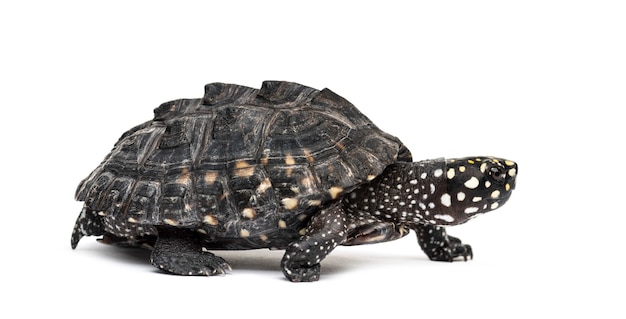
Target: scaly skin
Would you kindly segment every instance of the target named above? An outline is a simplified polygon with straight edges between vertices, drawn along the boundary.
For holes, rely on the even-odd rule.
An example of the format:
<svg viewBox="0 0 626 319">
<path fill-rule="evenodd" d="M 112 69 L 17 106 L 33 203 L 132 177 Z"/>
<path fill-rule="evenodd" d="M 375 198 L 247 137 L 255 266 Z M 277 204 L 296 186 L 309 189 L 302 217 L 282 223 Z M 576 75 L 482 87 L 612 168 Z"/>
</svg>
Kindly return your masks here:
<svg viewBox="0 0 626 319">
<path fill-rule="evenodd" d="M 387 168 L 384 173 L 370 183 L 359 188 L 344 197 L 343 204 L 348 213 L 348 237 L 344 245 L 370 244 L 392 240 L 403 237 L 408 233 L 407 229 L 412 229 L 416 232 L 420 246 L 431 260 L 440 261 L 451 261 L 458 257 L 465 259 L 473 257 L 471 246 L 463 244 L 457 238 L 448 236 L 443 226 L 450 226 L 464 223 L 477 216 L 502 206 L 508 199 L 515 186 L 515 180 L 517 173 L 517 164 L 508 160 L 486 157 L 468 157 L 448 160 L 441 159 L 409 163 L 398 163 Z"/>
</svg>

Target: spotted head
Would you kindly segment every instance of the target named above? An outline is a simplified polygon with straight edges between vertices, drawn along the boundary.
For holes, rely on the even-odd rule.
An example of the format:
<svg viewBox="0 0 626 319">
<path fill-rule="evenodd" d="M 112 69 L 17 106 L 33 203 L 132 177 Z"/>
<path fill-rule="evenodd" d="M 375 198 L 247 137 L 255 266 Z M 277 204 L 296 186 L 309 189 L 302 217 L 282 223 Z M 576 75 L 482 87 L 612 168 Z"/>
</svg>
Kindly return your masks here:
<svg viewBox="0 0 626 319">
<path fill-rule="evenodd" d="M 501 158 L 487 157 L 466 157 L 466 158 L 446 159 L 446 191 L 441 195 L 442 211 L 438 213 L 450 216 L 449 221 L 455 221 L 449 224 L 461 224 L 480 214 L 493 210 L 503 205 L 509 198 L 516 185 L 517 166 L 515 162 Z"/>
</svg>

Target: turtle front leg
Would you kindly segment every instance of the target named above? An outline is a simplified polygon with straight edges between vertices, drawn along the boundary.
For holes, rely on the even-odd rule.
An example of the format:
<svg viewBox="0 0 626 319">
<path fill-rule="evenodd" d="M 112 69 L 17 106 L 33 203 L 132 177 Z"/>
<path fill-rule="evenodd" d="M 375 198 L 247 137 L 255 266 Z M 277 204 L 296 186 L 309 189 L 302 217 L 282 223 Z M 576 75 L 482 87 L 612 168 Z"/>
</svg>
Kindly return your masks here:
<svg viewBox="0 0 626 319">
<path fill-rule="evenodd" d="M 170 273 L 180 275 L 202 275 L 209 276 L 219 274 L 224 274 L 227 270 L 231 270 L 230 265 L 223 259 L 205 250 L 201 243 L 202 241 L 195 232 L 189 229 L 179 229 L 171 227 L 157 227 L 158 236 L 151 255 L 151 263 L 160 270 Z"/>
<path fill-rule="evenodd" d="M 445 261 L 452 262 L 456 257 L 461 257 L 467 262 L 468 257 L 473 258 L 473 253 L 470 245 L 464 244 L 457 237 L 448 236 L 444 227 L 432 225 L 422 225 L 420 224 L 413 227 L 417 235 L 419 245 L 429 258 L 430 259 L 436 261 Z"/>
<path fill-rule="evenodd" d="M 316 215 L 312 219 L 306 230 L 305 235 L 300 238 L 300 240 L 292 243 L 288 246 L 281 262 L 281 267 L 285 276 L 292 282 L 309 282 L 319 280 L 320 270 L 320 262 L 337 246 L 341 244 L 346 238 L 346 215 L 338 202 L 331 206 L 322 210 Z"/>
</svg>

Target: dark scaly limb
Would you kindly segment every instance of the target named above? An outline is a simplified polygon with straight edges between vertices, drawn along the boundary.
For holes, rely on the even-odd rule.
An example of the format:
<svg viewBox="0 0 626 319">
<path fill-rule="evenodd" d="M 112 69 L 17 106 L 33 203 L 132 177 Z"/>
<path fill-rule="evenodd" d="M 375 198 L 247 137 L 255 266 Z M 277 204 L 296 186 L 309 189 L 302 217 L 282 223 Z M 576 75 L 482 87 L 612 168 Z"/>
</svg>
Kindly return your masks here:
<svg viewBox="0 0 626 319">
<path fill-rule="evenodd" d="M 419 245 L 429 258 L 430 260 L 437 261 L 445 261 L 452 262 L 455 258 L 462 257 L 466 262 L 468 258 L 473 258 L 472 250 L 470 245 L 464 244 L 458 238 L 447 235 L 445 228 L 440 226 L 419 224 L 412 226 L 416 233 Z"/>
<path fill-rule="evenodd" d="M 71 245 L 72 249 L 75 249 L 78 243 L 83 236 L 97 236 L 105 234 L 105 229 L 104 225 L 102 221 L 102 217 L 98 215 L 95 211 L 90 209 L 84 206 L 77 219 L 72 233 L 71 240 Z"/>
<path fill-rule="evenodd" d="M 334 248 L 345 240 L 346 236 L 346 220 L 345 213 L 341 207 L 340 203 L 336 203 L 331 206 L 322 210 L 312 218 L 304 236 L 300 240 L 293 243 L 288 246 L 281 262 L 281 267 L 285 276 L 292 282 L 309 282 L 319 280 L 320 270 L 320 263 Z"/>
<path fill-rule="evenodd" d="M 151 262 L 154 266 L 163 271 L 174 274 L 183 275 L 203 275 L 208 276 L 222 274 L 231 269 L 230 265 L 222 258 L 207 251 L 203 248 L 202 243 L 195 232 L 189 229 L 185 229 L 170 227 L 157 227 L 158 237 L 151 255 Z"/>
</svg>

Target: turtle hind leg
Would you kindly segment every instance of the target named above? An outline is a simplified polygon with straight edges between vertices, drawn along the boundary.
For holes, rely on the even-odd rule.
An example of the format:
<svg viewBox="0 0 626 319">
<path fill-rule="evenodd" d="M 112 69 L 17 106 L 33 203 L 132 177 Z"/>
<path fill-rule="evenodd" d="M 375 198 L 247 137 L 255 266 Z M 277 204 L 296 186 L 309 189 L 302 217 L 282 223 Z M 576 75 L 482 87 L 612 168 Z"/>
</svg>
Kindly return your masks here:
<svg viewBox="0 0 626 319">
<path fill-rule="evenodd" d="M 157 268 L 168 273 L 180 275 L 201 275 L 208 276 L 220 274 L 224 274 L 231 269 L 230 265 L 223 259 L 205 250 L 202 245 L 202 241 L 193 230 L 170 227 L 157 227 L 158 236 L 151 255 L 151 263 Z"/>
<path fill-rule="evenodd" d="M 105 234 L 105 228 L 101 217 L 95 211 L 90 209 L 84 206 L 77 219 L 73 229 L 71 240 L 71 246 L 74 250 L 82 237 L 87 236 L 99 236 Z"/>
<path fill-rule="evenodd" d="M 446 261 L 451 262 L 458 258 L 463 258 L 466 262 L 468 258 L 473 259 L 473 253 L 470 245 L 464 244 L 458 238 L 447 235 L 444 227 L 432 225 L 418 225 L 413 229 L 416 231 L 419 245 L 429 258 L 434 261 Z"/>
<path fill-rule="evenodd" d="M 290 244 L 287 248 L 281 262 L 281 267 L 285 276 L 292 282 L 309 282 L 318 280 L 320 273 L 320 262 L 338 245 L 342 244 L 346 238 L 346 221 L 345 214 L 338 202 L 330 207 L 322 210 L 312 218 L 306 230 L 305 235 L 298 240 Z"/>
</svg>

